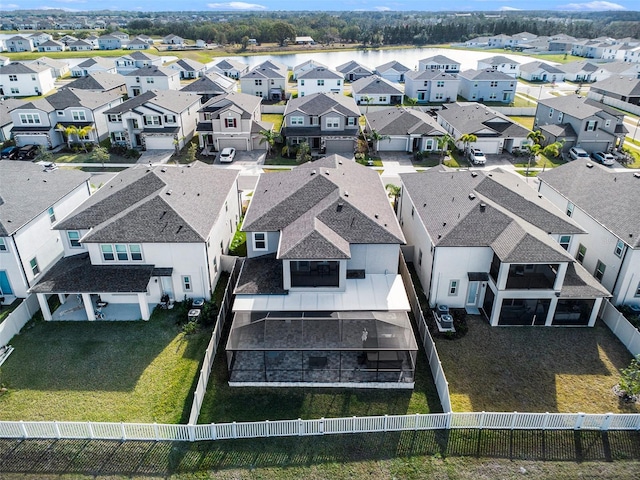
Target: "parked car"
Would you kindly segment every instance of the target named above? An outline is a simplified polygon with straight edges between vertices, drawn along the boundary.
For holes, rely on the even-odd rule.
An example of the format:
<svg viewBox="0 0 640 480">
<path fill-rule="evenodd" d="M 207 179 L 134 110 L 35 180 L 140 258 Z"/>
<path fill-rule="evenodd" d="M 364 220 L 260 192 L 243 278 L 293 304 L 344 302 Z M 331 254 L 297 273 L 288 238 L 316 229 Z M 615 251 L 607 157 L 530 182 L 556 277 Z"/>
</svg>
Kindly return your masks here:
<svg viewBox="0 0 640 480">
<path fill-rule="evenodd" d="M 235 148 L 228 147 L 226 148 L 225 148 L 221 151 L 219 159 L 221 163 L 230 163 L 234 160 L 236 152 Z"/>
<path fill-rule="evenodd" d="M 579 158 L 584 158 L 589 159 L 590 157 L 588 153 L 583 149 L 578 147 L 571 147 L 569 151 L 570 159 L 575 160 Z"/>
<path fill-rule="evenodd" d="M 18 154 L 18 159 L 21 160 L 27 160 L 35 158 L 36 155 L 38 151 L 38 147 L 39 146 L 31 144 L 33 145 L 26 145 L 22 147 L 20 147 Z"/>
<path fill-rule="evenodd" d="M 604 165 L 608 166 L 612 166 L 615 162 L 615 158 L 612 154 L 600 151 L 598 151 L 593 153 L 593 158 L 597 161 Z"/>
<path fill-rule="evenodd" d="M 19 148 L 15 146 L 9 146 L 11 147 L 6 147 L 1 150 L 0 153 L 0 158 L 5 159 L 13 159 L 17 158 L 18 154 Z"/>
<path fill-rule="evenodd" d="M 475 148 L 470 150 L 469 158 L 472 163 L 476 165 L 484 165 L 486 162 L 486 158 L 484 154 L 480 149 Z"/>
</svg>

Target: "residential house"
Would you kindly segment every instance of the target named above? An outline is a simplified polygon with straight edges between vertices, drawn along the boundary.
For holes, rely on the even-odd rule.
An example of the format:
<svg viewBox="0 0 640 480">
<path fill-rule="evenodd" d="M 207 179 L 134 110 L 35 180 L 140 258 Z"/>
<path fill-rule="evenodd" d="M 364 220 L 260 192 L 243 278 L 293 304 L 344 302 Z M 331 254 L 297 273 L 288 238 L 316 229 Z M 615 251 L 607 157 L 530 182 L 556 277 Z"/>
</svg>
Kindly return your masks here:
<svg viewBox="0 0 640 480">
<path fill-rule="evenodd" d="M 438 150 L 438 138 L 444 136 L 447 132 L 432 116 L 420 110 L 402 107 L 398 108 L 391 108 L 373 112 L 367 114 L 365 132 L 370 138 L 374 131 L 384 139 L 376 140 L 374 146 L 374 151 L 434 152 Z"/>
<path fill-rule="evenodd" d="M 55 78 L 65 77 L 70 74 L 70 68 L 68 63 L 64 61 L 56 60 L 43 56 L 31 62 L 32 64 L 41 65 L 52 68 L 52 73 Z"/>
<path fill-rule="evenodd" d="M 343 75 L 334 70 L 323 67 L 316 67 L 303 72 L 299 73 L 297 77 L 297 82 L 298 94 L 300 97 L 315 93 L 343 93 L 344 79 Z"/>
<path fill-rule="evenodd" d="M 30 144 L 42 145 L 54 148 L 65 143 L 65 139 L 73 143 L 97 143 L 107 138 L 109 132 L 103 113 L 108 109 L 123 102 L 119 91 L 102 92 L 65 87 L 57 92 L 44 98 L 25 103 L 19 107 L 12 110 L 11 115 L 14 125 L 12 129 L 13 136 L 18 146 Z M 66 138 L 66 132 L 62 130 L 70 126 L 79 128 L 86 127 L 92 127 L 84 138 Z"/>
<path fill-rule="evenodd" d="M 26 298 L 30 287 L 64 254 L 60 233 L 51 228 L 54 223 L 67 215 L 90 196 L 89 174 L 76 169 L 59 169 L 52 171 L 45 171 L 42 166 L 31 162 L 7 161 L 0 161 L 0 197 L 2 201 L 0 205 L 0 296 L 3 304 L 10 304 L 17 298 Z"/>
<path fill-rule="evenodd" d="M 613 76 L 636 78 L 640 78 L 640 63 L 611 62 L 609 63 L 598 64 L 598 68 L 592 75 L 592 79 L 595 81 L 600 81 Z"/>
<path fill-rule="evenodd" d="M 197 129 L 199 136 L 200 147 L 204 149 L 207 154 L 229 147 L 242 151 L 262 150 L 267 148 L 267 144 L 263 140 L 262 131 L 270 131 L 274 128 L 271 122 L 263 122 L 260 106 L 263 98 L 243 93 L 231 92 L 213 97 L 198 110 L 198 122 Z"/>
<path fill-rule="evenodd" d="M 576 95 L 571 95 L 539 100 L 536 110 L 534 125 L 534 129 L 540 129 L 545 136 L 547 144 L 562 140 L 566 151 L 573 146 L 581 147 L 589 152 L 600 151 L 621 150 L 627 131 L 623 123 L 624 116 L 622 112 L 597 101 Z"/>
<path fill-rule="evenodd" d="M 374 71 L 365 66 L 362 65 L 357 62 L 353 60 L 340 65 L 335 69 L 344 75 L 346 81 L 352 82 L 361 78 L 367 77 L 373 75 Z"/>
<path fill-rule="evenodd" d="M 231 78 L 238 79 L 249 70 L 249 66 L 245 64 L 234 60 L 226 59 L 218 62 L 213 66 L 216 68 L 224 75 Z"/>
<path fill-rule="evenodd" d="M 154 40 L 150 36 L 142 34 L 135 36 L 136 41 L 137 40 L 139 40 L 146 43 L 150 46 L 153 46 L 154 44 Z"/>
<path fill-rule="evenodd" d="M 22 97 L 38 95 L 44 95 L 55 89 L 53 72 L 51 68 L 43 65 L 31 64 L 26 64 L 14 62 L 0 68 L 0 96 L 13 97 Z"/>
<path fill-rule="evenodd" d="M 213 72 L 206 73 L 201 77 L 194 81 L 183 87 L 179 91 L 193 93 L 200 95 L 202 105 L 215 96 L 237 91 L 237 84 L 232 78 L 221 75 L 212 71 Z"/>
<path fill-rule="evenodd" d="M 477 65 L 478 70 L 490 70 L 502 72 L 514 78 L 519 77 L 519 71 L 520 63 L 503 56 L 498 55 L 478 60 Z"/>
<path fill-rule="evenodd" d="M 162 43 L 168 45 L 177 46 L 181 47 L 184 46 L 185 42 L 184 38 L 178 36 L 173 34 L 171 34 L 162 38 Z"/>
<path fill-rule="evenodd" d="M 616 305 L 629 305 L 640 306 L 640 213 L 637 207 L 640 201 L 640 175 L 632 172 L 615 171 L 587 160 L 577 160 L 539 174 L 539 193 L 563 211 L 589 233 L 579 237 L 579 242 L 571 251 L 575 259 L 588 271 L 613 295 L 612 302 Z M 612 192 L 625 201 L 612 201 Z"/>
<path fill-rule="evenodd" d="M 418 71 L 424 71 L 435 70 L 440 73 L 459 74 L 461 64 L 443 55 L 437 55 L 419 60 L 418 67 Z"/>
<path fill-rule="evenodd" d="M 315 44 L 315 42 L 311 36 L 296 36 L 295 39 L 295 43 L 298 45 L 310 45 Z"/>
<path fill-rule="evenodd" d="M 239 221 L 240 210 L 236 170 L 222 170 L 196 162 L 188 167 L 163 165 L 155 167 L 141 165 L 124 170 L 99 189 L 85 202 L 53 226 L 61 234 L 64 256 L 46 273 L 42 274 L 30 291 L 38 295 L 45 320 L 85 319 L 96 320 L 97 301 L 106 302 L 110 305 L 102 310 L 104 317 L 109 320 L 111 305 L 118 305 L 118 319 L 128 318 L 148 320 L 154 307 L 161 302 L 163 297 L 178 300 L 189 298 L 209 299 L 219 277 L 221 256 L 226 253 Z M 58 294 L 65 303 L 55 312 L 51 312 L 43 297 L 50 294 Z"/>
<path fill-rule="evenodd" d="M 555 52 L 571 52 L 572 46 L 577 40 L 576 38 L 563 34 L 558 34 L 560 35 L 555 35 L 549 38 L 548 45 L 548 51 Z"/>
<path fill-rule="evenodd" d="M 517 43 L 511 36 L 503 34 L 499 34 L 494 36 L 489 37 L 488 42 L 488 48 L 501 48 L 510 49 Z"/>
<path fill-rule="evenodd" d="M 459 95 L 469 101 L 490 102 L 496 102 L 508 104 L 514 101 L 517 84 L 517 80 L 510 76 L 501 72 L 488 69 L 482 70 L 467 70 L 462 72 L 457 76 L 460 80 Z"/>
<path fill-rule="evenodd" d="M 266 100 L 275 101 L 279 101 L 285 99 L 286 85 L 288 78 L 288 74 L 287 67 L 274 61 L 267 61 L 250 70 L 250 71 L 240 76 L 240 88 L 243 93 L 261 97 Z"/>
<path fill-rule="evenodd" d="M 90 51 L 95 49 L 94 45 L 91 43 L 85 40 L 77 40 L 75 41 L 69 42 L 67 46 L 69 51 Z"/>
<path fill-rule="evenodd" d="M 564 79 L 568 81 L 576 82 L 580 83 L 585 82 L 593 82 L 592 74 L 599 68 L 596 64 L 588 61 L 577 61 L 557 66 L 564 74 Z"/>
<path fill-rule="evenodd" d="M 101 57 L 94 57 L 84 61 L 73 67 L 72 66 L 71 73 L 72 77 L 79 77 L 86 76 L 92 73 L 99 72 L 113 73 L 113 74 L 117 73 L 117 69 L 113 60 Z"/>
<path fill-rule="evenodd" d="M 302 386 L 384 388 L 412 388 L 418 347 L 407 313 L 410 308 L 402 280 L 398 274 L 400 247 L 404 239 L 378 173 L 339 155 L 331 155 L 288 171 L 261 175 L 243 222 L 242 230 L 247 234 L 247 256 L 235 288 L 234 317 L 226 347 L 230 386 Z"/>
<path fill-rule="evenodd" d="M 638 47 L 634 47 L 631 49 L 626 51 L 625 54 L 623 61 L 629 63 L 639 63 L 640 61 L 640 46 L 636 46 Z"/>
<path fill-rule="evenodd" d="M 289 100 L 285 108 L 282 131 L 288 146 L 294 146 L 306 142 L 313 151 L 318 151 L 322 153 L 347 153 L 352 154 L 355 150 L 359 130 L 359 123 L 360 111 L 354 99 L 341 94 L 317 93 Z"/>
<path fill-rule="evenodd" d="M 572 55 L 595 59 L 601 59 L 605 49 L 611 44 L 607 40 L 606 42 L 601 39 L 594 39 L 592 40 L 579 40 L 572 44 L 571 53 Z"/>
<path fill-rule="evenodd" d="M 381 77 L 392 82 L 401 83 L 405 81 L 405 76 L 407 72 L 411 71 L 411 69 L 407 67 L 396 61 L 391 61 L 379 66 L 375 68 L 375 73 Z"/>
<path fill-rule="evenodd" d="M 203 64 L 197 61 L 189 59 L 181 59 L 176 62 L 169 65 L 167 67 L 178 72 L 179 72 L 179 79 L 193 79 L 198 78 L 203 76 L 206 70 L 206 66 Z"/>
<path fill-rule="evenodd" d="M 479 36 L 466 41 L 464 45 L 468 47 L 484 47 L 488 46 L 489 41 L 490 37 L 486 36 Z"/>
<path fill-rule="evenodd" d="M 473 102 L 460 102 L 452 104 L 445 104 L 443 109 L 437 111 L 437 121 L 456 141 L 457 146 L 461 151 L 465 145 L 458 139 L 465 134 L 474 134 L 478 139 L 467 147 L 472 148 L 479 148 L 486 154 L 498 154 L 504 151 L 515 152 L 520 150 L 529 143 L 527 136 L 530 131 L 516 123 L 506 116 L 484 105 Z"/>
<path fill-rule="evenodd" d="M 53 36 L 47 33 L 41 32 L 36 32 L 28 36 L 33 42 L 34 47 L 38 47 L 48 42 L 53 40 Z M 42 50 L 37 50 L 40 51 L 44 51 Z"/>
<path fill-rule="evenodd" d="M 70 43 L 74 42 L 78 40 L 79 39 L 75 37 L 67 34 L 68 35 L 64 35 L 57 40 L 62 43 L 66 46 Z"/>
<path fill-rule="evenodd" d="M 151 90 L 178 90 L 181 88 L 179 72 L 165 67 L 161 67 L 154 65 L 150 65 L 132 71 L 125 75 L 124 74 L 127 86 L 127 92 L 129 97 L 134 97 Z"/>
<path fill-rule="evenodd" d="M 92 45 L 93 47 L 93 49 L 99 49 L 99 37 L 95 35 L 89 35 L 83 40 L 86 42 Z"/>
<path fill-rule="evenodd" d="M 11 131 L 13 127 L 13 120 L 10 114 L 11 111 L 22 105 L 25 101 L 13 98 L 8 98 L 0 100 L 0 142 L 4 142 L 12 138 Z"/>
<path fill-rule="evenodd" d="M 119 57 L 115 59 L 116 72 L 122 75 L 125 75 L 140 68 L 150 66 L 155 66 L 159 67 L 163 65 L 163 61 L 162 57 L 142 52 L 136 52 L 138 51 Z"/>
<path fill-rule="evenodd" d="M 352 83 L 352 95 L 358 105 L 401 105 L 403 101 L 403 91 L 389 81 L 377 75 L 362 78 Z"/>
<path fill-rule="evenodd" d="M 36 50 L 32 39 L 22 36 L 18 35 L 12 37 L 5 40 L 6 50 L 9 52 L 30 52 Z"/>
<path fill-rule="evenodd" d="M 64 43 L 53 40 L 48 40 L 48 41 L 41 43 L 36 47 L 39 52 L 61 52 L 67 49 Z"/>
<path fill-rule="evenodd" d="M 147 41 L 138 37 L 137 37 L 127 43 L 126 47 L 127 49 L 132 50 L 146 50 L 150 48 L 151 44 Z"/>
<path fill-rule="evenodd" d="M 628 77 L 610 77 L 592 85 L 588 94 L 589 98 L 629 111 L 631 108 L 636 107 L 636 113 L 640 113 L 640 79 L 635 79 Z"/>
<path fill-rule="evenodd" d="M 93 90 L 109 92 L 113 91 L 122 96 L 126 94 L 126 81 L 123 75 L 103 72 L 95 72 L 86 76 L 80 77 L 67 84 L 67 87 L 72 88 L 86 90 Z"/>
<path fill-rule="evenodd" d="M 293 72 L 292 79 L 297 80 L 298 75 L 313 69 L 318 68 L 323 68 L 328 69 L 329 67 L 313 59 L 311 59 L 297 65 L 293 68 Z"/>
<path fill-rule="evenodd" d="M 564 72 L 561 68 L 539 61 L 534 61 L 520 66 L 520 77 L 527 81 L 538 82 L 559 82 L 564 80 Z"/>
<path fill-rule="evenodd" d="M 128 43 L 128 35 L 126 39 L 124 39 L 121 36 L 113 34 L 107 34 L 99 36 L 97 41 L 99 50 L 111 50 L 122 49 L 125 43 Z"/>
<path fill-rule="evenodd" d="M 407 72 L 405 79 L 405 95 L 409 98 L 414 98 L 420 103 L 430 103 L 449 102 L 457 98 L 460 82 L 457 75 L 443 72 L 438 70 L 419 70 Z"/>
<path fill-rule="evenodd" d="M 149 90 L 134 97 L 115 107 L 105 111 L 112 143 L 125 145 L 129 148 L 142 148 L 148 150 L 178 150 L 182 148 L 190 141 L 194 134 L 198 117 L 197 112 L 200 105 L 200 97 L 193 94 L 171 90 Z"/>
<path fill-rule="evenodd" d="M 407 243 L 414 251 L 409 255 L 432 309 L 445 304 L 450 308 L 463 308 L 472 314 L 483 313 L 491 326 L 594 326 L 603 299 L 611 295 L 571 256 L 586 233 L 583 228 L 525 182 L 522 177 L 500 169 L 489 171 L 469 171 L 448 169 L 441 167 L 418 173 L 401 174 L 402 191 L 399 203 L 399 217 Z"/>
</svg>

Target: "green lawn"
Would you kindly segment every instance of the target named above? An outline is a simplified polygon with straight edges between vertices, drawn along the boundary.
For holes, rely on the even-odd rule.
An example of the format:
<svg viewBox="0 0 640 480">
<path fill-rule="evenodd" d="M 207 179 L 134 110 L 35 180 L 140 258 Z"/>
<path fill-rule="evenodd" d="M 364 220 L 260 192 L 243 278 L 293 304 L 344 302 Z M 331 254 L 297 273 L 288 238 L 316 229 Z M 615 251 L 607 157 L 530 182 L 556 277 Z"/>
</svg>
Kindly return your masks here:
<svg viewBox="0 0 640 480">
<path fill-rule="evenodd" d="M 524 155 L 519 157 L 514 157 L 514 166 L 521 168 L 525 168 L 528 166 L 532 168 L 554 168 L 561 165 L 568 163 L 561 158 L 548 157 L 543 154 L 536 155 L 536 160 L 529 165 L 528 160 L 528 156 Z"/>
<path fill-rule="evenodd" d="M 534 120 L 535 122 L 535 117 L 531 116 L 509 116 L 510 119 L 519 124 L 530 130 L 533 130 Z"/>
<path fill-rule="evenodd" d="M 281 114 L 262 114 L 262 120 L 266 122 L 271 122 L 274 124 L 273 131 L 276 132 L 280 132 L 281 130 L 282 125 L 283 121 L 283 115 Z"/>
<path fill-rule="evenodd" d="M 52 154 L 51 161 L 58 164 L 79 163 L 94 163 L 98 164 L 102 163 L 92 157 L 91 153 L 86 153 L 83 152 L 79 153 L 58 153 Z M 125 163 L 136 164 L 137 159 L 128 158 L 113 154 L 111 154 L 109 159 L 106 163 Z"/>
<path fill-rule="evenodd" d="M 8 392 L 0 397 L 0 420 L 37 420 L 176 423 L 187 420 L 200 363 L 210 337 L 210 329 L 186 337 L 175 323 L 178 309 L 167 311 L 156 311 L 149 322 L 31 322 L 11 343 L 16 349 L 1 368 L 0 383 L 8 387 Z"/>
</svg>

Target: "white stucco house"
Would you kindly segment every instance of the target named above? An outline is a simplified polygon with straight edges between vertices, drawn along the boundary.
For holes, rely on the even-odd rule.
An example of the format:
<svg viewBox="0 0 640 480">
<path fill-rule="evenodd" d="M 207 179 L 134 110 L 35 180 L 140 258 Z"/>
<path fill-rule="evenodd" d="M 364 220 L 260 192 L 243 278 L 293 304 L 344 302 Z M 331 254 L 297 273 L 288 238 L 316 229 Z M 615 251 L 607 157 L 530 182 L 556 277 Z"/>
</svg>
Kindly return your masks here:
<svg viewBox="0 0 640 480">
<path fill-rule="evenodd" d="M 405 81 L 405 76 L 407 72 L 411 71 L 411 69 L 403 65 L 399 62 L 394 60 L 378 66 L 375 69 L 375 73 L 384 78 L 392 82 L 401 83 Z"/>
<path fill-rule="evenodd" d="M 322 66 L 318 66 L 297 74 L 297 82 L 298 94 L 300 97 L 315 93 L 335 93 L 342 94 L 344 86 L 344 76 L 340 73 Z"/>
<path fill-rule="evenodd" d="M 445 73 L 440 70 L 420 70 L 407 72 L 405 76 L 405 96 L 416 99 L 420 103 L 435 103 L 450 102 L 456 99 L 459 91 L 460 80 L 457 75 L 449 73 Z"/>
<path fill-rule="evenodd" d="M 466 70 L 457 75 L 460 80 L 459 91 L 459 95 L 468 101 L 491 102 L 496 102 L 508 104 L 514 101 L 517 84 L 517 80 L 511 76 L 501 72 L 490 69 L 485 69 L 481 70 Z"/>
<path fill-rule="evenodd" d="M 114 60 L 101 57 L 94 57 L 89 59 L 88 59 L 71 68 L 71 75 L 74 77 L 79 77 L 86 76 L 92 73 L 98 72 L 117 73 L 117 71 Z"/>
<path fill-rule="evenodd" d="M 255 67 L 246 73 L 242 74 L 239 78 L 241 92 L 247 94 L 261 97 L 266 100 L 277 101 L 285 99 L 286 86 L 288 78 L 288 71 L 285 65 L 272 61 L 266 61 Z"/>
<path fill-rule="evenodd" d="M 319 67 L 328 69 L 329 67 L 313 59 L 310 59 L 306 61 L 293 67 L 292 73 L 292 79 L 297 80 L 298 75 L 308 71 Z"/>
<path fill-rule="evenodd" d="M 153 65 L 149 65 L 134 70 L 124 75 L 127 87 L 127 93 L 129 97 L 134 97 L 151 90 L 172 90 L 176 91 L 181 89 L 180 72 L 165 67 Z"/>
<path fill-rule="evenodd" d="M 225 59 L 220 61 L 214 65 L 215 70 L 216 69 L 225 76 L 235 79 L 237 79 L 242 75 L 249 71 L 249 66 L 244 63 L 229 59 Z"/>
<path fill-rule="evenodd" d="M 347 62 L 336 67 L 336 70 L 344 75 L 346 81 L 351 82 L 366 77 L 370 76 L 374 74 L 373 70 L 353 60 Z"/>
<path fill-rule="evenodd" d="M 163 61 L 162 57 L 146 53 L 147 52 L 140 52 L 136 51 L 126 55 L 119 57 L 115 59 L 116 72 L 122 75 L 125 75 L 140 68 L 148 66 L 157 66 L 159 67 L 163 65 Z"/>
<path fill-rule="evenodd" d="M 535 82 L 559 82 L 564 80 L 565 76 L 564 72 L 561 68 L 542 62 L 536 61 L 521 65 L 519 76 L 525 80 Z"/>
<path fill-rule="evenodd" d="M 53 71 L 50 67 L 32 63 L 26 64 L 15 62 L 4 66 L 0 66 L 0 96 L 13 97 L 23 97 L 40 95 L 44 95 L 55 89 L 55 79 Z"/>
<path fill-rule="evenodd" d="M 478 60 L 477 65 L 477 69 L 480 70 L 488 69 L 501 72 L 515 78 L 519 77 L 519 71 L 520 63 L 514 60 L 512 60 L 504 56 L 498 55 Z"/>
<path fill-rule="evenodd" d="M 168 64 L 168 68 L 179 72 L 180 79 L 195 79 L 203 76 L 206 70 L 206 66 L 200 62 L 190 59 L 181 59 L 169 65 Z"/>
<path fill-rule="evenodd" d="M 443 55 L 434 55 L 436 56 L 429 57 L 419 60 L 418 65 L 418 70 L 435 70 L 442 73 L 446 73 L 455 74 L 460 72 L 460 63 Z"/>
<path fill-rule="evenodd" d="M 358 105 L 400 105 L 403 101 L 403 92 L 399 85 L 391 82 L 377 75 L 363 78 L 352 82 L 352 95 Z"/>
</svg>

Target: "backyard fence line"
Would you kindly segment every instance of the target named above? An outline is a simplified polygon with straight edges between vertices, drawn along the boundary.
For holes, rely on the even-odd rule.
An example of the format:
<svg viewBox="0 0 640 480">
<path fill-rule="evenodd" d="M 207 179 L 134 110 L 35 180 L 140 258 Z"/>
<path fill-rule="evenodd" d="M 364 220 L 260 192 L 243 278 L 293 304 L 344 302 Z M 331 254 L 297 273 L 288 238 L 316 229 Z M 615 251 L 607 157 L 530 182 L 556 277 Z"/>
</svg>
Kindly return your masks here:
<svg viewBox="0 0 640 480">
<path fill-rule="evenodd" d="M 233 264 L 228 282 L 226 286 L 223 299 L 212 335 L 206 350 L 197 385 L 194 394 L 189 420 L 189 424 L 196 424 L 201 410 L 203 400 L 206 393 L 210 374 L 228 316 L 229 310 L 232 308 L 233 292 L 243 261 L 238 258 L 236 258 Z"/>
<path fill-rule="evenodd" d="M 16 335 L 40 308 L 36 295 L 30 293 L 14 311 L 10 313 L 0 325 L 0 347 L 4 346 L 9 343 L 12 338 Z"/>
<path fill-rule="evenodd" d="M 0 421 L 0 438 L 29 439 L 65 439 L 139 441 L 182 441 L 186 442 L 277 437 L 393 432 L 431 430 L 477 429 L 490 430 L 593 430 L 597 431 L 640 430 L 640 414 L 531 413 L 509 412 L 473 412 L 465 413 L 447 412 L 449 413 L 393 415 L 362 417 L 326 418 L 306 420 L 301 419 L 289 420 L 208 424 L 154 424 L 74 422 L 46 422 Z"/>
<path fill-rule="evenodd" d="M 637 328 L 630 323 L 606 298 L 603 303 L 600 315 L 604 322 L 616 336 L 625 346 L 633 356 L 640 355 L 640 333 Z"/>
<path fill-rule="evenodd" d="M 403 254 L 401 252 L 400 259 L 400 272 L 418 328 L 434 381 L 442 407 L 445 412 L 451 412 L 452 410 L 449 389 L 444 370 L 440 361 L 434 341 L 431 335 L 417 296 L 415 288 Z"/>
</svg>

